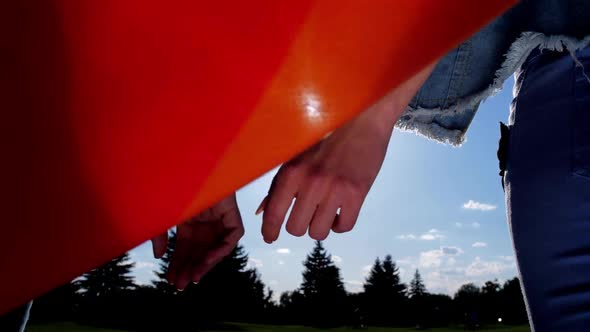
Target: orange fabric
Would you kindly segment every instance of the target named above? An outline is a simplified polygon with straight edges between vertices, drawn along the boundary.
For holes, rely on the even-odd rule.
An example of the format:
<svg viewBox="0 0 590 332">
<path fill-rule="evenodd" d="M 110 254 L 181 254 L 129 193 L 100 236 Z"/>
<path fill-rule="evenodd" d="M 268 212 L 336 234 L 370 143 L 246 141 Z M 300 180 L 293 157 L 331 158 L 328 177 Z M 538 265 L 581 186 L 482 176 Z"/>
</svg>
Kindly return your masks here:
<svg viewBox="0 0 590 332">
<path fill-rule="evenodd" d="M 411 76 L 469 36 L 486 22 L 516 1 L 495 0 L 475 2 L 471 1 L 389 0 L 357 1 L 338 1 L 338 7 L 331 1 L 316 1 L 300 33 L 295 40 L 286 59 L 251 116 L 245 123 L 220 162 L 208 178 L 199 194 L 184 216 L 190 216 L 211 203 L 211 198 L 222 198 L 234 188 L 242 186 L 310 146 L 384 95 L 395 86 Z"/>
<path fill-rule="evenodd" d="M 0 166 L 0 208 L 3 213 L 0 234 L 0 251 L 5 253 L 0 281 L 0 314 L 104 262 L 199 211 L 312 144 L 476 30 L 515 1 L 505 0 L 436 2 L 428 0 L 273 0 L 237 1 L 176 0 L 173 5 L 154 0 L 44 1 L 20 1 L 0 2 L 0 110 L 0 146 L 3 156 Z"/>
</svg>

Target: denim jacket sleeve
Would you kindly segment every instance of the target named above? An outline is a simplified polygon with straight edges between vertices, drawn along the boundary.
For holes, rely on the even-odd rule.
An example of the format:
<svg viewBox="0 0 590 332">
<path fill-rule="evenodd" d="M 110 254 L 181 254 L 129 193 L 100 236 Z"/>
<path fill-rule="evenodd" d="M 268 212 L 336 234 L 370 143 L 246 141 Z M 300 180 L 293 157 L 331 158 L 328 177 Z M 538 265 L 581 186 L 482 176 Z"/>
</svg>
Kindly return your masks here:
<svg viewBox="0 0 590 332">
<path fill-rule="evenodd" d="M 481 102 L 501 89 L 504 82 L 526 59 L 531 51 L 537 48 L 561 51 L 566 49 L 571 52 L 590 44 L 590 37 L 579 38 L 581 30 L 590 29 L 589 23 L 582 23 L 583 26 L 574 26 L 570 21 L 590 22 L 590 5 L 584 4 L 578 0 L 561 0 L 557 2 L 549 0 L 524 0 L 518 5 L 494 21 L 444 56 L 439 62 L 428 79 L 418 92 L 398 121 L 396 127 L 404 130 L 413 131 L 436 141 L 457 146 L 464 142 L 466 132 Z M 575 7 L 577 17 L 571 18 L 571 7 Z M 568 26 L 564 25 L 563 21 L 568 21 Z M 531 18 L 532 12 L 536 14 Z"/>
</svg>

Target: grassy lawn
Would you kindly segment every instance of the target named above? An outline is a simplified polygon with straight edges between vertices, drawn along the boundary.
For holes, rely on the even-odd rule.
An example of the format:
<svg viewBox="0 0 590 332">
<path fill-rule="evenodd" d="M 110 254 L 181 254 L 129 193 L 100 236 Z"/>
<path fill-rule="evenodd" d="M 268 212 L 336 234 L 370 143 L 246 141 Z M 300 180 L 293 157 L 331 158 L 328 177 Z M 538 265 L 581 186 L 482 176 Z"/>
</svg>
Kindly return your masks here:
<svg viewBox="0 0 590 332">
<path fill-rule="evenodd" d="M 264 325 L 242 324 L 231 324 L 236 327 L 235 331 L 250 332 L 271 332 L 275 331 L 292 332 L 313 332 L 317 331 L 342 332 L 362 331 L 373 332 L 415 332 L 420 330 L 403 328 L 381 328 L 373 327 L 366 329 L 340 328 L 334 329 L 318 329 L 299 326 L 276 326 Z M 527 326 L 519 326 L 517 327 L 499 327 L 491 329 L 486 329 L 476 330 L 479 332 L 530 332 L 530 328 Z M 426 331 L 434 332 L 464 332 L 463 328 L 443 328 L 439 329 L 430 329 Z M 226 332 L 230 330 L 225 330 L 223 331 L 206 331 L 209 332 Z"/>
<path fill-rule="evenodd" d="M 93 327 L 87 327 L 78 325 L 71 323 L 55 323 L 57 324 L 37 325 L 33 325 L 27 326 L 25 332 L 122 332 L 116 330 L 95 328 Z"/>
<path fill-rule="evenodd" d="M 233 329 L 225 329 L 222 331 L 207 331 L 210 332 L 227 332 L 231 331 L 248 332 L 272 332 L 276 331 L 293 332 L 305 332 L 324 331 L 337 332 L 356 331 L 379 332 L 412 332 L 418 330 L 412 329 L 384 328 L 352 329 L 353 328 L 324 329 L 319 329 L 296 326 L 277 326 L 263 325 L 241 324 L 232 324 L 227 327 L 236 327 Z M 59 324 L 39 325 L 34 325 L 27 328 L 26 332 L 122 332 L 118 330 L 103 329 L 80 326 L 72 323 L 63 323 Z M 483 332 L 530 332 L 529 326 L 519 326 L 517 327 L 498 327 L 491 329 L 482 329 L 476 331 Z M 427 331 L 438 332 L 463 332 L 463 328 L 451 329 L 444 328 L 442 329 L 432 329 Z"/>
</svg>

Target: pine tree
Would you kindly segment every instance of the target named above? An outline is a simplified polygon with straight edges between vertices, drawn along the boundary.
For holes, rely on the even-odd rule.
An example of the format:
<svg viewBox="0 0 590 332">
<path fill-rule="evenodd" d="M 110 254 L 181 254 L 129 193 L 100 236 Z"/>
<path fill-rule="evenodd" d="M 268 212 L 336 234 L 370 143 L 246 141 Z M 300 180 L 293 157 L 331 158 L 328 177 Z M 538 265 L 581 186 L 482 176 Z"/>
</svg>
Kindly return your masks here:
<svg viewBox="0 0 590 332">
<path fill-rule="evenodd" d="M 389 295 L 398 300 L 404 299 L 406 291 L 406 285 L 400 282 L 399 270 L 395 263 L 392 259 L 391 255 L 387 255 L 384 260 L 382 264 L 384 275 L 384 284 L 386 288 Z"/>
<path fill-rule="evenodd" d="M 248 268 L 249 258 L 242 245 L 238 245 L 235 249 L 196 284 L 189 285 L 185 292 L 179 294 L 181 301 L 181 310 L 188 310 L 186 316 L 190 318 L 192 324 L 196 323 L 201 326 L 221 321 L 233 321 L 254 322 L 259 321 L 264 315 L 264 311 L 268 306 L 264 283 L 262 282 L 258 271 L 254 268 Z M 176 316 L 182 315 L 177 311 Z"/>
<path fill-rule="evenodd" d="M 379 258 L 376 259 L 363 286 L 365 294 L 368 293 L 372 293 L 376 291 L 380 288 L 380 278 L 383 274 L 383 267 L 381 262 Z"/>
<path fill-rule="evenodd" d="M 100 326 L 123 327 L 128 320 L 127 316 L 130 300 L 132 299 L 131 292 L 135 289 L 134 278 L 130 275 L 135 263 L 130 262 L 129 253 L 123 255 L 116 258 L 104 265 L 86 273 L 76 282 L 76 286 L 80 288 L 81 295 L 80 304 L 80 317 L 85 323 Z"/>
<path fill-rule="evenodd" d="M 391 256 L 388 254 L 382 262 L 377 258 L 364 285 L 364 298 L 366 314 L 369 322 L 378 325 L 394 325 L 401 324 L 405 318 L 402 313 L 406 299 L 405 294 L 406 286 L 400 282 L 399 271 Z"/>
<path fill-rule="evenodd" d="M 170 328 L 170 322 L 174 322 L 177 316 L 178 306 L 178 291 L 175 286 L 169 283 L 167 279 L 167 275 L 169 268 L 176 246 L 176 232 L 171 230 L 168 234 L 168 244 L 165 253 L 159 260 L 157 269 L 154 273 L 156 278 L 152 282 L 153 289 L 146 288 L 137 290 L 142 291 L 145 298 L 144 303 L 135 306 L 139 308 L 138 313 L 138 318 L 141 313 L 139 310 L 143 311 L 143 316 L 150 319 L 143 319 L 143 324 L 149 324 L 153 330 L 168 330 Z M 145 313 L 152 313 L 149 316 Z"/>
<path fill-rule="evenodd" d="M 308 255 L 304 265 L 305 269 L 303 273 L 303 282 L 301 288 L 303 292 L 304 296 L 311 298 L 317 295 L 321 295 L 329 293 L 332 294 L 344 293 L 344 285 L 341 279 L 339 269 L 333 262 L 330 255 L 327 252 L 320 241 L 316 241 L 315 246 L 311 254 Z"/>
<path fill-rule="evenodd" d="M 431 308 L 433 303 L 435 304 L 437 299 L 435 296 L 431 298 L 427 292 L 421 276 L 417 268 L 410 283 L 408 293 L 409 298 L 410 296 L 409 310 L 410 312 L 408 316 L 413 325 L 422 328 L 429 326 L 429 324 L 436 320 L 433 316 L 437 316 L 434 308 Z"/>
<path fill-rule="evenodd" d="M 300 290 L 303 296 L 305 304 L 307 323 L 316 326 L 336 326 L 342 324 L 347 315 L 343 314 L 346 309 L 346 292 L 340 274 L 340 270 L 334 263 L 320 241 L 316 241 L 315 246 L 304 262 L 303 280 Z"/>
<path fill-rule="evenodd" d="M 169 235 L 168 244 L 165 254 L 159 259 L 158 270 L 154 272 L 156 276 L 156 280 L 154 280 L 152 284 L 157 290 L 163 294 L 176 294 L 176 288 L 172 285 L 170 285 L 167 279 L 167 274 L 169 267 L 176 245 L 176 231 L 171 231 Z"/>
<path fill-rule="evenodd" d="M 126 253 L 121 256 L 116 258 L 104 265 L 86 273 L 76 283 L 80 289 L 84 298 L 97 298 L 107 296 L 116 295 L 124 291 L 134 289 L 135 286 L 133 277 L 130 275 L 134 265 L 130 260 L 130 254 Z"/>
<path fill-rule="evenodd" d="M 389 254 L 388 254 L 382 262 L 377 258 L 374 263 L 372 268 L 365 282 L 364 287 L 365 293 L 387 294 L 387 296 L 400 297 L 404 297 L 406 286 L 400 282 L 399 270 Z"/>
<path fill-rule="evenodd" d="M 414 276 L 410 283 L 409 288 L 408 294 L 410 298 L 416 298 L 424 296 L 427 292 L 426 288 L 424 284 L 421 276 L 418 270 L 419 269 L 416 269 L 414 275 Z"/>
</svg>

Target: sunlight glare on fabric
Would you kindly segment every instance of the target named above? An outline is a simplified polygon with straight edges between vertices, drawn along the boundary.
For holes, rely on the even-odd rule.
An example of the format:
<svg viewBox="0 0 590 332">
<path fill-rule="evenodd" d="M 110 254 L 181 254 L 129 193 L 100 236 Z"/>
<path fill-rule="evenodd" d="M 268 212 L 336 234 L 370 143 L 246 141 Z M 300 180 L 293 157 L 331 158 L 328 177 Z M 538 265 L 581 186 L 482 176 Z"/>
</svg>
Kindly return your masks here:
<svg viewBox="0 0 590 332">
<path fill-rule="evenodd" d="M 322 113 L 321 107 L 322 105 L 317 95 L 311 91 L 304 91 L 302 94 L 302 103 L 306 111 L 306 115 L 308 118 L 316 121 L 321 119 Z"/>
</svg>

